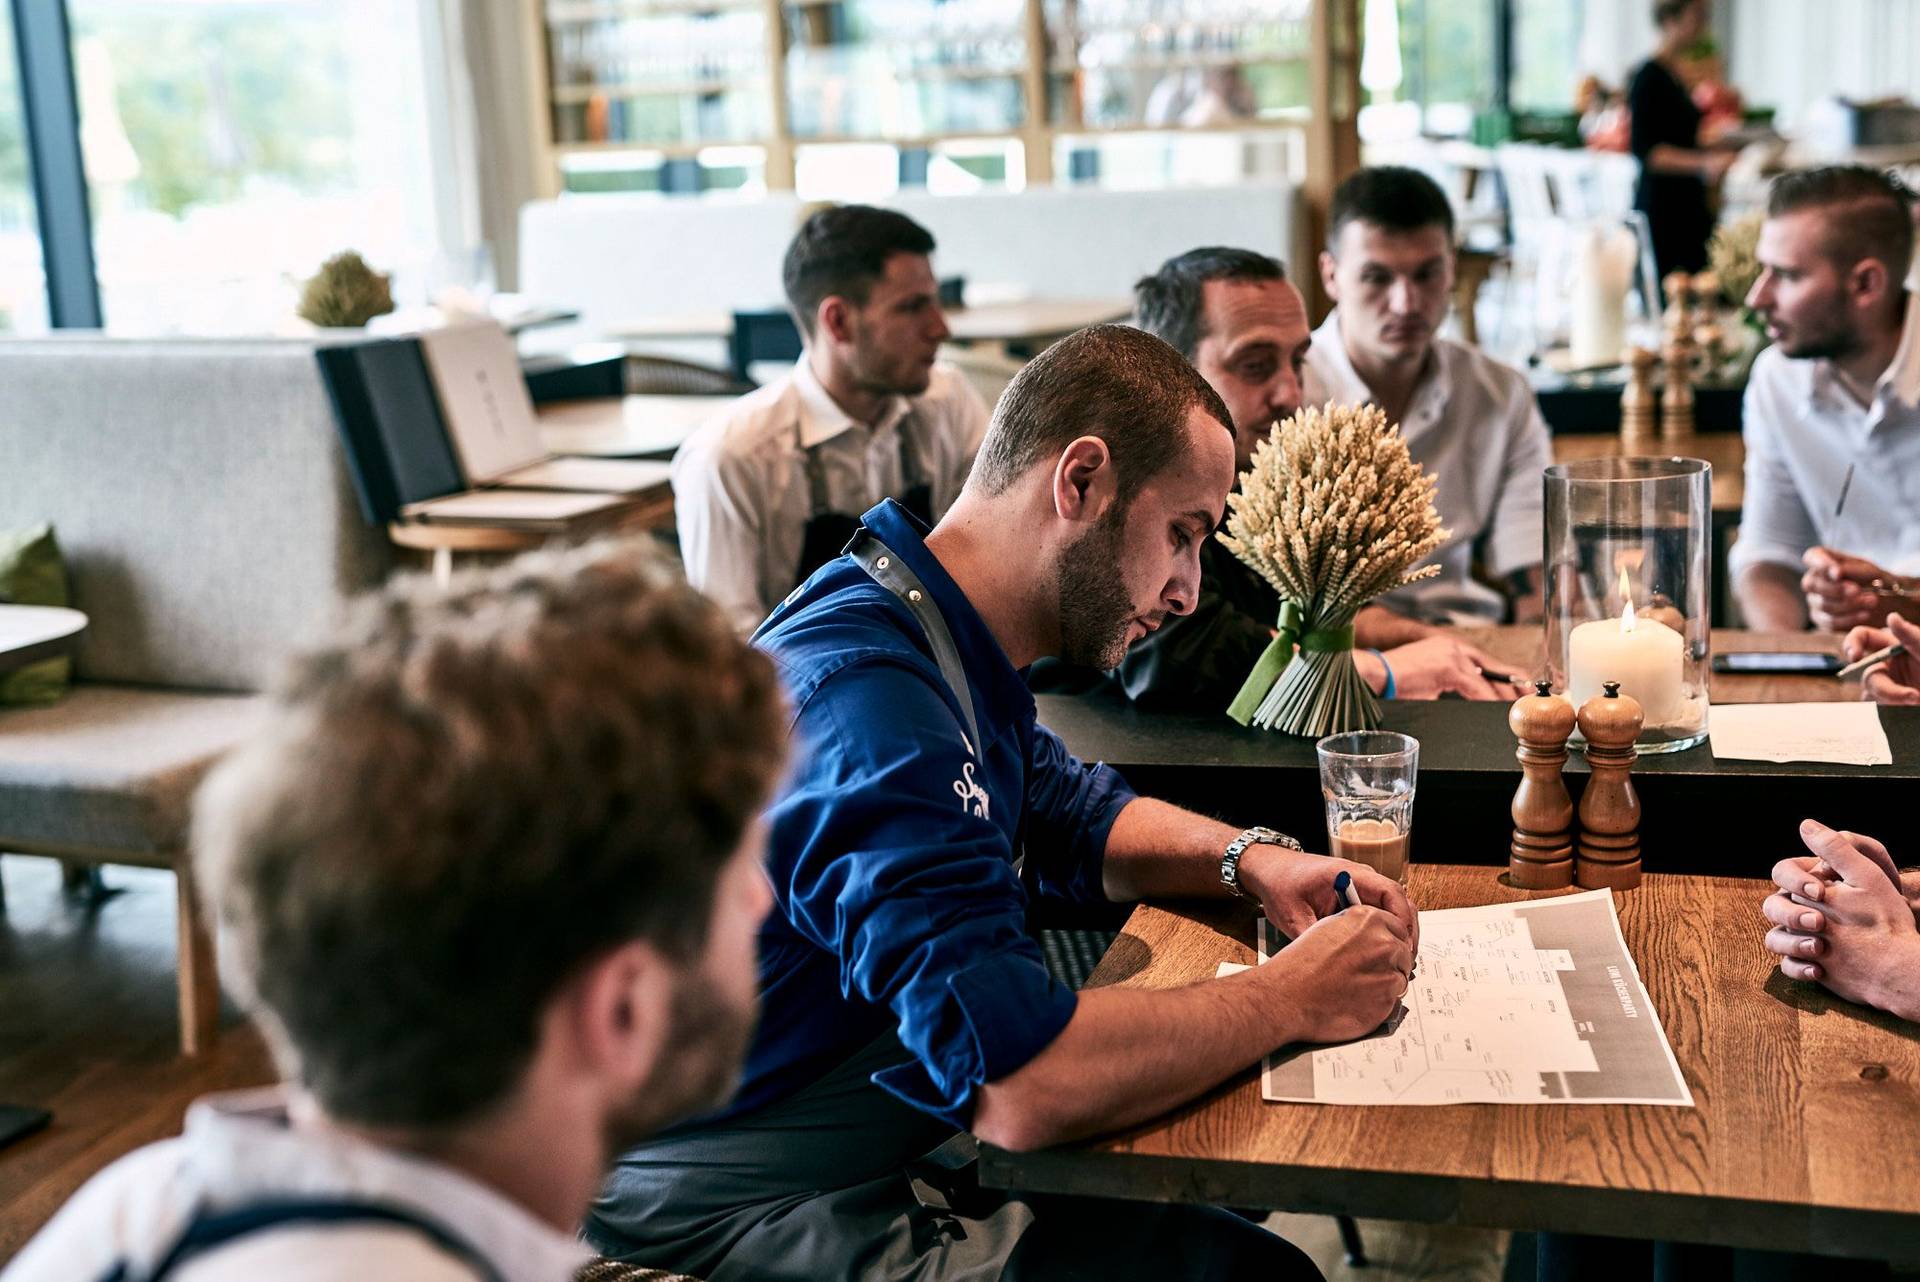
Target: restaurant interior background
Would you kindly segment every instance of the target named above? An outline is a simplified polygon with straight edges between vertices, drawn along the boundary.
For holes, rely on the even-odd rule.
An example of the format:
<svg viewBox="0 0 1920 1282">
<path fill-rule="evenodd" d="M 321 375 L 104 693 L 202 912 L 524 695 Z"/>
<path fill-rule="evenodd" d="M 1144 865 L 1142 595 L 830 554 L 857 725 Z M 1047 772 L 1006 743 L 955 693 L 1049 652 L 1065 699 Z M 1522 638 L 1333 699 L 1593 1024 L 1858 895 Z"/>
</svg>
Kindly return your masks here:
<svg viewBox="0 0 1920 1282">
<path fill-rule="evenodd" d="M 403 308 L 443 293 L 522 287 L 520 209 L 530 201 L 740 203 L 789 189 L 805 200 L 1016 193 L 1046 186 L 1132 190 L 1288 182 L 1314 203 L 1355 159 L 1408 161 L 1461 180 L 1504 140 L 1580 143 L 1585 79 L 1617 88 L 1654 39 L 1642 0 L 809 0 L 77 0 L 17 0 L 0 21 L 0 333 L 99 323 L 125 334 L 234 334 L 294 332 L 297 287 L 329 254 L 351 247 L 392 278 Z M 1920 9 L 1904 0 L 1717 0 L 1713 27 L 1726 75 L 1748 117 L 1808 144 L 1835 136 L 1835 94 L 1855 101 L 1920 93 Z M 1475 235 L 1497 244 L 1513 236 L 1492 184 L 1481 184 Z M 56 63 L 69 56 L 79 136 L 60 119 Z M 45 242 L 81 276 L 47 296 Z M 53 171 L 77 149 L 85 196 Z M 676 247 L 638 242 L 630 250 L 639 261 Z"/>
</svg>

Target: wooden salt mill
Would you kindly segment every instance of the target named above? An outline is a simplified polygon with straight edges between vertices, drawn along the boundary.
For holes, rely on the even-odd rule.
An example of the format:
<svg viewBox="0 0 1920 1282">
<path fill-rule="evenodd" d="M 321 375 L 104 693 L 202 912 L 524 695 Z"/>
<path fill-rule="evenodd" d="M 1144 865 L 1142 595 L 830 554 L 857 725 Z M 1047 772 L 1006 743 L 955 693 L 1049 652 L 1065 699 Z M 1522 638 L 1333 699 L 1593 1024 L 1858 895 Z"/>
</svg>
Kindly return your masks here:
<svg viewBox="0 0 1920 1282">
<path fill-rule="evenodd" d="M 1552 694 L 1550 681 L 1536 681 L 1534 694 L 1518 699 L 1512 706 L 1507 720 L 1519 743 L 1516 755 L 1525 774 L 1510 807 L 1514 825 L 1510 850 L 1509 881 L 1523 889 L 1550 889 L 1570 886 L 1574 880 L 1573 807 L 1562 773 L 1568 757 L 1567 742 L 1575 725 L 1575 712 L 1569 700 Z"/>
<path fill-rule="evenodd" d="M 1664 317 L 1665 340 L 1662 350 L 1665 377 L 1660 396 L 1660 428 L 1662 436 L 1670 438 L 1688 435 L 1694 430 L 1693 347 L 1694 312 L 1692 292 L 1693 278 L 1685 272 L 1672 272 L 1663 281 L 1668 301 Z"/>
<path fill-rule="evenodd" d="M 1657 353 L 1644 347 L 1634 346 L 1627 353 L 1628 382 L 1622 391 L 1620 429 L 1623 440 L 1629 445 L 1650 443 L 1656 434 L 1655 368 L 1660 360 Z"/>
<path fill-rule="evenodd" d="M 1636 742 L 1643 725 L 1643 708 L 1633 697 L 1621 694 L 1617 680 L 1603 683 L 1604 694 L 1588 700 L 1577 712 L 1577 725 L 1586 742 L 1586 754 L 1591 772 L 1577 810 L 1580 826 L 1575 873 L 1576 883 L 1583 888 L 1633 889 L 1639 885 L 1641 877 L 1639 829 L 1643 812 L 1629 775 L 1637 755 Z"/>
</svg>

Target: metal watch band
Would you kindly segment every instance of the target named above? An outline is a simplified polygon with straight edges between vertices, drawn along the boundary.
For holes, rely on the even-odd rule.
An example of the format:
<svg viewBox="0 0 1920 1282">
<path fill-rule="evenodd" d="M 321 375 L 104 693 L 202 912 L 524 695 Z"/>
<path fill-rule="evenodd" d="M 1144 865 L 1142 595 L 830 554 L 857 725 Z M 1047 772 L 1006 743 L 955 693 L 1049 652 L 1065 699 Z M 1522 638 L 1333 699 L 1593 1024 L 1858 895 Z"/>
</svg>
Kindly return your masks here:
<svg viewBox="0 0 1920 1282">
<path fill-rule="evenodd" d="M 1221 880 L 1231 893 L 1240 898 L 1253 898 L 1240 886 L 1238 870 L 1240 861 L 1247 849 L 1256 844 L 1272 844 L 1300 852 L 1303 848 L 1295 838 L 1269 828 L 1256 826 L 1242 832 L 1228 844 L 1220 864 Z"/>
</svg>

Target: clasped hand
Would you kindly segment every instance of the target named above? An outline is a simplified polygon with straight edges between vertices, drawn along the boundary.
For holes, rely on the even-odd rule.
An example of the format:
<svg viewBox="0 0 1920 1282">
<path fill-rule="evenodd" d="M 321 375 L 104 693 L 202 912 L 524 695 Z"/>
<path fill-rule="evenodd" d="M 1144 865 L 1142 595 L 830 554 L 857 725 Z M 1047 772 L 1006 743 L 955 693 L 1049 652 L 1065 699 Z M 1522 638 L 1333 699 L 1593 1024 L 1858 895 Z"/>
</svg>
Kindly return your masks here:
<svg viewBox="0 0 1920 1282">
<path fill-rule="evenodd" d="M 1783 859 L 1772 869 L 1777 891 L 1763 903 L 1763 913 L 1772 925 L 1765 938 L 1766 947 L 1781 958 L 1780 969 L 1790 978 L 1818 982 L 1840 996 L 1912 1018 L 1920 1015 L 1920 925 L 1916 925 L 1920 879 L 1904 882 L 1887 848 L 1876 839 L 1806 820 L 1800 834 L 1812 855 Z"/>
</svg>

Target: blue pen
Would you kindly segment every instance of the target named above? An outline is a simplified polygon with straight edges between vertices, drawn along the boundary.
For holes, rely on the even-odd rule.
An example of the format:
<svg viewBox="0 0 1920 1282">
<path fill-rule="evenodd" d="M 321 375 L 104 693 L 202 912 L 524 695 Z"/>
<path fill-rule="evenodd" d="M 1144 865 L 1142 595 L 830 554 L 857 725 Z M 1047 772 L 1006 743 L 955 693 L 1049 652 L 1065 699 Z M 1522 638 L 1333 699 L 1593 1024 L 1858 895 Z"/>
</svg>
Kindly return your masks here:
<svg viewBox="0 0 1920 1282">
<path fill-rule="evenodd" d="M 1341 911 L 1354 906 L 1359 902 L 1352 891 L 1352 878 L 1349 872 L 1342 871 L 1337 874 L 1333 884 L 1335 895 Z"/>
</svg>

